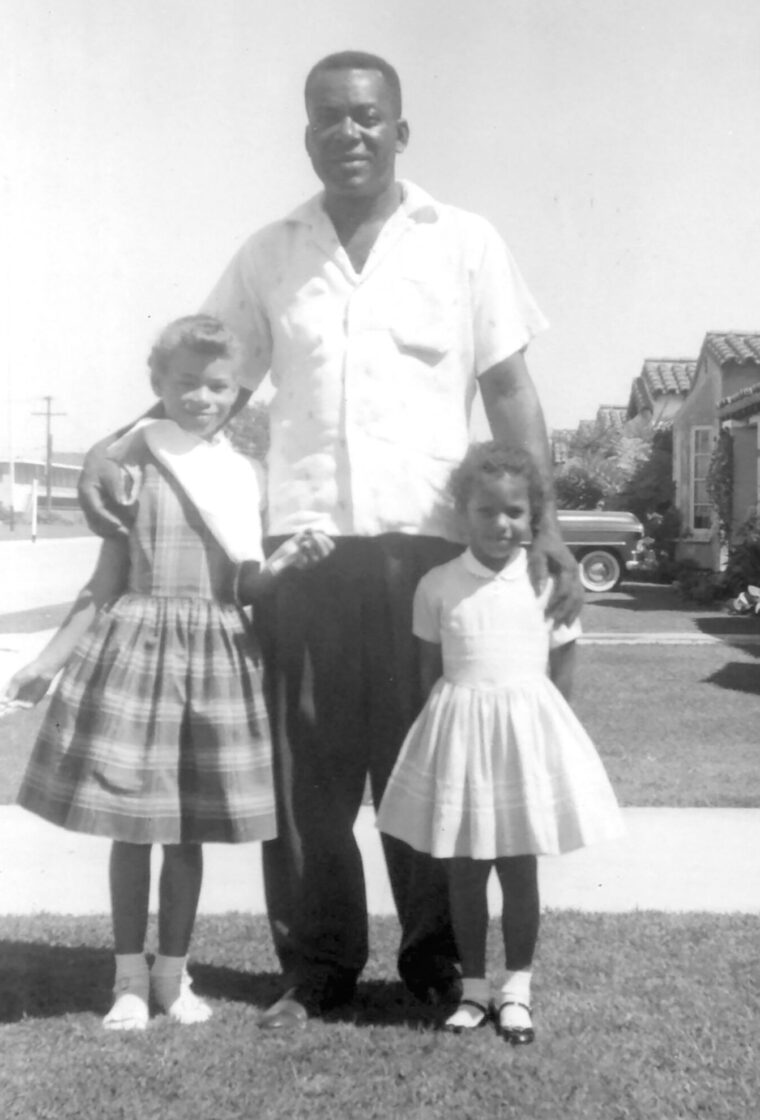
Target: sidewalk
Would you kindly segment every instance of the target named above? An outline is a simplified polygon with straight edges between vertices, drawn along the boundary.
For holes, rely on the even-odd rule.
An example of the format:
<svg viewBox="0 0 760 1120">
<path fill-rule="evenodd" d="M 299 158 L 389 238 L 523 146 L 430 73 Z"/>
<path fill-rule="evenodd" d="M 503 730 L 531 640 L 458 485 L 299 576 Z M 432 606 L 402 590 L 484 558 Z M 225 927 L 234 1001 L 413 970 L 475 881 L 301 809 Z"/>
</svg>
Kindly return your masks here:
<svg viewBox="0 0 760 1120">
<path fill-rule="evenodd" d="M 622 839 L 539 862 L 542 905 L 547 908 L 615 912 L 648 909 L 671 912 L 691 911 L 760 913 L 760 809 L 660 809 L 632 808 L 624 810 L 628 835 Z M 16 806 L 0 807 L 0 910 L 8 915 L 48 912 L 75 914 L 108 912 L 107 873 L 109 841 L 59 830 Z M 205 873 L 199 912 L 212 914 L 235 910 L 258 914 L 265 913 L 259 845 L 226 846 L 209 844 L 204 847 Z M 355 831 L 364 861 L 369 912 L 375 916 L 395 913 L 372 808 L 362 807 Z M 501 906 L 498 885 L 492 880 L 489 899 L 493 913 Z M 154 861 L 160 861 L 160 849 L 155 849 Z"/>
</svg>

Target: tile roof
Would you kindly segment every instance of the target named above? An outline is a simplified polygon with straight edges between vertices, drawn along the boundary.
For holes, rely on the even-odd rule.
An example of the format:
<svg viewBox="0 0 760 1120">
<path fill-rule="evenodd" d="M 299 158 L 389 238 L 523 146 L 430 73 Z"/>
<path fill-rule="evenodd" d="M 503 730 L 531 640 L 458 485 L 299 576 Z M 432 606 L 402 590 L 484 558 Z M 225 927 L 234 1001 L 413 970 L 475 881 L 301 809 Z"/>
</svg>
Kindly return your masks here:
<svg viewBox="0 0 760 1120">
<path fill-rule="evenodd" d="M 653 398 L 666 394 L 676 394 L 684 397 L 689 391 L 693 382 L 697 364 L 696 359 L 645 359 L 640 375 Z"/>
<path fill-rule="evenodd" d="M 735 362 L 739 364 L 750 363 L 760 364 L 760 332 L 708 332 L 705 338 L 704 347 L 716 360 L 721 365 L 730 362 Z"/>
<path fill-rule="evenodd" d="M 685 397 L 690 391 L 695 375 L 697 363 L 696 359 L 680 358 L 654 358 L 645 360 L 640 375 L 632 381 L 631 400 L 628 407 L 628 415 L 630 419 L 644 410 L 653 410 L 656 399 L 663 397 Z"/>
<path fill-rule="evenodd" d="M 596 424 L 605 430 L 611 428 L 618 430 L 622 429 L 627 417 L 627 408 L 624 406 L 600 405 L 597 411 L 596 420 Z"/>
</svg>

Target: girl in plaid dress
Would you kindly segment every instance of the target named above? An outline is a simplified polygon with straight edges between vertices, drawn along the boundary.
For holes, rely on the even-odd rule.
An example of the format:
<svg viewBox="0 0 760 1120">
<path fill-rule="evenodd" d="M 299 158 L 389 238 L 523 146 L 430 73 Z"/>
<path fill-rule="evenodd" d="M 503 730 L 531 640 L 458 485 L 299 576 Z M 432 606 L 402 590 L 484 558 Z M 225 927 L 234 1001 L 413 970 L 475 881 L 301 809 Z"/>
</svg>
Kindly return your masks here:
<svg viewBox="0 0 760 1120">
<path fill-rule="evenodd" d="M 129 535 L 104 541 L 94 573 L 58 632 L 38 657 L 14 676 L 5 692 L 7 701 L 37 702 L 63 667 L 19 792 L 18 803 L 63 828 L 111 837 L 110 882 L 116 962 L 115 1001 L 103 1024 L 113 1030 L 143 1029 L 149 1021 L 148 995 L 176 1021 L 185 1024 L 207 1021 L 212 1010 L 191 991 L 186 961 L 202 880 L 202 843 L 264 840 L 276 836 L 270 745 L 260 682 L 252 655 L 248 620 L 235 601 L 234 584 L 240 561 L 246 561 L 247 591 L 253 570 L 260 591 L 288 564 L 303 566 L 318 560 L 332 548 L 328 538 L 306 531 L 290 541 L 265 564 L 261 563 L 258 489 L 254 468 L 215 434 L 230 416 L 238 394 L 236 340 L 218 320 L 194 315 L 168 325 L 150 355 L 151 382 L 167 416 L 131 438 L 129 474 L 139 480 Z M 151 844 L 164 845 L 159 891 L 158 954 L 150 972 L 144 951 L 148 915 Z"/>
</svg>

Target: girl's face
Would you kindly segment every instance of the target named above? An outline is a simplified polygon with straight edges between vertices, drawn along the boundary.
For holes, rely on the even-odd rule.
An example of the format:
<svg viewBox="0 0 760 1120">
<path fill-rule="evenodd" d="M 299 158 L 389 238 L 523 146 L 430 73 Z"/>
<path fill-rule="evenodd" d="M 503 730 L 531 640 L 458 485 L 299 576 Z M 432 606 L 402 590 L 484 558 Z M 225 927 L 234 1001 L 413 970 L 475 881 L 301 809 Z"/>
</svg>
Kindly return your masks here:
<svg viewBox="0 0 760 1120">
<path fill-rule="evenodd" d="M 506 473 L 498 477 L 482 476 L 476 480 L 464 510 L 471 551 L 479 562 L 495 571 L 502 570 L 514 555 L 523 541 L 529 540 L 531 514 L 527 480 L 522 477 Z"/>
<path fill-rule="evenodd" d="M 234 375 L 234 364 L 230 359 L 201 353 L 180 345 L 170 356 L 164 370 L 154 375 L 153 384 L 164 405 L 166 416 L 185 430 L 206 440 L 225 423 L 237 398 L 239 386 Z"/>
</svg>

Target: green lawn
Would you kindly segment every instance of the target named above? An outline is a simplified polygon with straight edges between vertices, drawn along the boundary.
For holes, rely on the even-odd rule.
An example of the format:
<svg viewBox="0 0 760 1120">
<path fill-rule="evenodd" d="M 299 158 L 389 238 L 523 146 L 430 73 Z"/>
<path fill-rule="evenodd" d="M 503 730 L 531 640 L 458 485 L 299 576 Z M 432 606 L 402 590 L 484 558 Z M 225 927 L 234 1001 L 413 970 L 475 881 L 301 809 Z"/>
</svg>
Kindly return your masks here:
<svg viewBox="0 0 760 1120">
<path fill-rule="evenodd" d="M 760 691 L 760 646 L 750 649 L 721 644 L 713 646 L 586 646 L 579 649 L 579 668 L 574 707 L 600 751 L 621 802 L 628 805 L 760 807 L 760 741 L 757 734 Z"/>
<path fill-rule="evenodd" d="M 507 1047 L 490 1028 L 462 1038 L 436 1031 L 436 1017 L 392 981 L 397 930 L 393 919 L 372 921 L 373 953 L 354 1008 L 327 1021 L 313 1021 L 293 1038 L 259 1032 L 256 1017 L 278 988 L 266 922 L 235 915 L 200 920 L 194 946 L 196 987 L 211 1000 L 216 1015 L 207 1026 L 182 1029 L 158 1017 L 144 1035 L 107 1035 L 100 1026 L 110 983 L 107 919 L 36 918 L 0 919 L 0 999 L 6 1010 L 0 1032 L 0 1098 L 3 1120 L 101 1120 L 113 1116 L 125 1120 L 263 1120 L 341 1118 L 352 1120 L 511 1120 L 676 1120 L 681 1117 L 740 1120 L 754 1116 L 760 1093 L 760 1065 L 755 1058 L 760 1019 L 760 976 L 756 918 L 700 915 L 586 915 L 550 912 L 545 917 L 533 991 L 537 1043 L 517 1050 Z M 498 974 L 500 953 L 496 925 L 490 938 L 490 968 Z"/>
<path fill-rule="evenodd" d="M 671 585 L 624 582 L 616 591 L 605 594 L 587 594 L 582 616 L 584 631 L 609 633 L 674 632 L 760 634 L 760 616 L 737 616 L 728 614 L 725 605 L 700 605 L 682 598 Z"/>
</svg>

